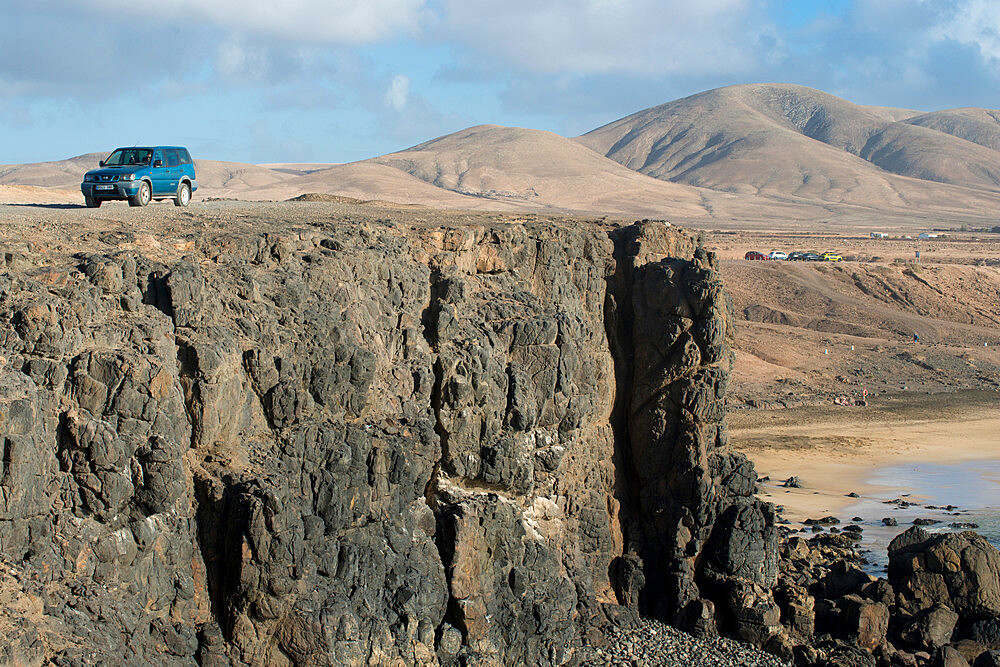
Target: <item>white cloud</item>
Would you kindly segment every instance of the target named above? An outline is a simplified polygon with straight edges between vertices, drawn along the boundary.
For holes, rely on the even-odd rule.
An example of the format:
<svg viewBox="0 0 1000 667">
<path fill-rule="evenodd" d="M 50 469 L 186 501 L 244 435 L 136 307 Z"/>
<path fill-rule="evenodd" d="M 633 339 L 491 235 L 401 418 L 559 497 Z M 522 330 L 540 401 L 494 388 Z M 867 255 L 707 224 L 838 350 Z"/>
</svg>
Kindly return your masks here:
<svg viewBox="0 0 1000 667">
<path fill-rule="evenodd" d="M 968 0 L 958 3 L 953 16 L 938 28 L 935 36 L 956 41 L 963 44 L 977 46 L 986 61 L 1000 61 L 1000 5 L 994 0 Z"/>
<path fill-rule="evenodd" d="M 215 58 L 216 71 L 223 77 L 230 80 L 258 81 L 263 79 L 267 73 L 269 65 L 266 57 L 263 53 L 245 45 L 240 39 L 232 37 L 219 44 Z"/>
<path fill-rule="evenodd" d="M 759 3 L 749 0 L 553 0 L 544 3 L 533 0 L 443 0 L 438 28 L 450 39 L 463 44 L 471 49 L 531 71 L 541 72 L 663 74 L 681 73 L 686 75 L 722 71 L 735 73 L 748 70 L 756 64 L 756 42 L 758 35 L 767 30 L 767 22 L 759 12 Z"/>
<path fill-rule="evenodd" d="M 106 14 L 110 11 L 120 14 L 125 12 L 148 17 L 159 22 L 188 23 L 208 22 L 222 29 L 295 40 L 343 44 L 365 44 L 387 38 L 399 33 L 416 29 L 426 0 L 171 0 L 168 13 L 162 3 L 123 3 L 118 0 L 93 0 L 82 6 L 96 14 Z M 81 7 L 75 0 L 73 6 Z"/>
<path fill-rule="evenodd" d="M 398 112 L 404 111 L 408 101 L 411 80 L 406 76 L 398 73 L 391 81 L 385 95 L 385 102 L 388 107 Z"/>
</svg>

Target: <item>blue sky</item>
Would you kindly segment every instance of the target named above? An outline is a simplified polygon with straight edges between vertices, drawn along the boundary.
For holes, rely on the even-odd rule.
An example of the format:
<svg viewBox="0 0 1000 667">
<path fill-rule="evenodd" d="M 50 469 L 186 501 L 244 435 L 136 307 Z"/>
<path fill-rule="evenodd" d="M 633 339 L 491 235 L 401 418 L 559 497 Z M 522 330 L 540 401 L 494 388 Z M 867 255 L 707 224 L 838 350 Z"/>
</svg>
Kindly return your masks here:
<svg viewBox="0 0 1000 667">
<path fill-rule="evenodd" d="M 58 159 L 135 143 L 186 144 L 197 157 L 253 162 L 344 162 L 394 151 L 474 124 L 491 123 L 544 129 L 571 137 L 641 109 L 718 86 L 752 82 L 789 82 L 812 86 L 859 103 L 929 110 L 966 106 L 1000 107 L 1000 3 L 995 0 L 361 0 L 174 0 L 156 3 L 132 0 L 3 0 L 4 21 L 0 28 L 0 164 Z"/>
</svg>

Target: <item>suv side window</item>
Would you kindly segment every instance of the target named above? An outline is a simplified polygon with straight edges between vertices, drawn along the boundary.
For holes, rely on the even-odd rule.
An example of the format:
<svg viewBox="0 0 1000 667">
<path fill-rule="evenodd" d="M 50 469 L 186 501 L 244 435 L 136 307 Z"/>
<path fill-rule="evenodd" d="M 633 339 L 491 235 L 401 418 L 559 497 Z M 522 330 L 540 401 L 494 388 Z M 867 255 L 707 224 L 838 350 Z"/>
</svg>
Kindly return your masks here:
<svg viewBox="0 0 1000 667">
<path fill-rule="evenodd" d="M 180 163 L 180 158 L 176 149 L 164 149 L 165 157 L 165 166 L 170 167 L 177 167 Z"/>
<path fill-rule="evenodd" d="M 151 166 L 155 166 L 157 160 L 163 160 L 163 151 L 159 149 L 156 149 L 153 154 Z"/>
<path fill-rule="evenodd" d="M 191 164 L 192 160 L 188 151 L 185 147 L 178 150 L 181 164 Z"/>
</svg>

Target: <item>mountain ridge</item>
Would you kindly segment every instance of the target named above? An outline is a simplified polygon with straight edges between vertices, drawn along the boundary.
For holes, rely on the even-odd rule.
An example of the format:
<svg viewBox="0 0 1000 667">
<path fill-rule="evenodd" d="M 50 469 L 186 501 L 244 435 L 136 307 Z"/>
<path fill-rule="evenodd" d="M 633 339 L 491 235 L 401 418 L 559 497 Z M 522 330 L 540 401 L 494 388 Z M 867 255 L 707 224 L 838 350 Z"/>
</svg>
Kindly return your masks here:
<svg viewBox="0 0 1000 667">
<path fill-rule="evenodd" d="M 855 104 L 820 90 L 792 84 L 743 84 L 705 91 L 631 114 L 572 139 L 541 130 L 484 124 L 437 137 L 395 152 L 348 164 L 260 165 L 196 159 L 202 197 L 285 200 L 310 192 L 439 208 L 684 219 L 785 218 L 824 220 L 830 217 L 882 212 L 902 216 L 990 218 L 1000 215 L 1000 110 L 966 108 L 927 112 L 917 110 Z M 76 192 L 82 173 L 102 156 L 96 153 L 53 162 L 0 166 L 0 185 L 51 188 Z"/>
</svg>

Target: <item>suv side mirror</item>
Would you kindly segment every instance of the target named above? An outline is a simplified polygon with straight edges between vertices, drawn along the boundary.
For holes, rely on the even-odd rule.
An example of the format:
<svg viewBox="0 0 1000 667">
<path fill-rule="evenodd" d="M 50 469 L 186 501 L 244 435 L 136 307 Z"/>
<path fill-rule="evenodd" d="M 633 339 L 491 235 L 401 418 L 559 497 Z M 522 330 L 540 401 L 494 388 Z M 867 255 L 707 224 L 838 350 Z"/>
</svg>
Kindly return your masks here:
<svg viewBox="0 0 1000 667">
<path fill-rule="evenodd" d="M 158 160 L 154 160 L 153 165 L 154 168 L 158 168 L 163 166 L 163 163 L 162 159 L 156 159 Z"/>
<path fill-rule="evenodd" d="M 102 167 L 106 166 L 105 165 L 105 161 L 104 160 L 100 160 L 99 162 L 99 166 Z"/>
</svg>

